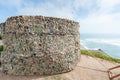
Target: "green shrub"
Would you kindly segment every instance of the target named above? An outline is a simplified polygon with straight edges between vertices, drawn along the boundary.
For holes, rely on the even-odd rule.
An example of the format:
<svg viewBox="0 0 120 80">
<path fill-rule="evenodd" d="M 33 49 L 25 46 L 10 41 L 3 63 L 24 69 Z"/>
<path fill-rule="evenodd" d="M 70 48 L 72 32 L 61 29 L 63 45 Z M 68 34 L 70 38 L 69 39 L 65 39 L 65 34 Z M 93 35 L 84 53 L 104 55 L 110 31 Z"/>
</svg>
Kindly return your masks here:
<svg viewBox="0 0 120 80">
<path fill-rule="evenodd" d="M 2 40 L 2 35 L 0 33 L 0 40 Z"/>
<path fill-rule="evenodd" d="M 3 51 L 3 45 L 0 45 L 0 52 Z"/>
</svg>

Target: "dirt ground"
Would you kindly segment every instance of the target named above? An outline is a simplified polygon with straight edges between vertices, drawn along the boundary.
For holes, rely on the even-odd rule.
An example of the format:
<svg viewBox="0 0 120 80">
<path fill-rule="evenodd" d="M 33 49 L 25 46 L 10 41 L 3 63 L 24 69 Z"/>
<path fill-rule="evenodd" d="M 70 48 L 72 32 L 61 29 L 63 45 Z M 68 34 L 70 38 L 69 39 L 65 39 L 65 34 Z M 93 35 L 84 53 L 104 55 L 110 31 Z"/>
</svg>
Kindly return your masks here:
<svg viewBox="0 0 120 80">
<path fill-rule="evenodd" d="M 62 74 L 50 76 L 41 76 L 43 77 L 37 76 L 18 76 L 6 75 L 0 72 L 0 80 L 109 80 L 108 73 L 106 72 L 108 68 L 113 67 L 119 64 L 111 62 L 104 60 L 101 59 L 90 57 L 91 56 L 81 55 L 81 59 L 79 63 L 78 64 L 75 69 L 70 72 Z M 113 75 L 116 74 L 120 73 L 120 69 L 119 68 L 116 70 L 114 70 Z M 112 80 L 120 80 L 120 77 L 116 78 Z"/>
</svg>

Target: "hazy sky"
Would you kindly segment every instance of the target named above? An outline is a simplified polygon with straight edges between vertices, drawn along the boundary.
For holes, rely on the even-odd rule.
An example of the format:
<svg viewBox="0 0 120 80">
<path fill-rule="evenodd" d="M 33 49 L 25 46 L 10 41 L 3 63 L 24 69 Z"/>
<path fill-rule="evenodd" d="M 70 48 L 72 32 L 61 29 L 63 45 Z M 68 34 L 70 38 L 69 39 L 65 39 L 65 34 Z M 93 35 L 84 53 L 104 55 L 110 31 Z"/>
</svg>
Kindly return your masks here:
<svg viewBox="0 0 120 80">
<path fill-rule="evenodd" d="M 80 22 L 80 32 L 83 33 L 119 33 L 120 35 L 120 0 L 0 0 L 0 22 L 4 22 L 7 18 L 7 17 L 11 16 L 20 15 L 37 15 L 52 16 L 65 18 L 72 19 L 76 21 Z"/>
</svg>

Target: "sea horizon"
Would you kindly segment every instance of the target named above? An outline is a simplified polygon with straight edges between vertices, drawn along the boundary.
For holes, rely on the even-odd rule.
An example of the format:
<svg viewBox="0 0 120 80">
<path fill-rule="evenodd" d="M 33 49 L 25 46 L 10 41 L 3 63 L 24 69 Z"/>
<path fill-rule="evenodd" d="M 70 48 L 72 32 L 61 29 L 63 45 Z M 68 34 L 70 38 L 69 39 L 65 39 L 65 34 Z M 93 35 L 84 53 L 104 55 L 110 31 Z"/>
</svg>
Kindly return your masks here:
<svg viewBox="0 0 120 80">
<path fill-rule="evenodd" d="M 101 49 L 102 50 L 110 56 L 116 58 L 120 58 L 120 34 L 110 34 L 112 33 L 108 34 L 100 34 L 96 33 L 98 34 L 92 33 L 81 33 L 80 36 L 80 41 L 81 45 L 85 47 L 86 49 L 95 50 Z"/>
</svg>

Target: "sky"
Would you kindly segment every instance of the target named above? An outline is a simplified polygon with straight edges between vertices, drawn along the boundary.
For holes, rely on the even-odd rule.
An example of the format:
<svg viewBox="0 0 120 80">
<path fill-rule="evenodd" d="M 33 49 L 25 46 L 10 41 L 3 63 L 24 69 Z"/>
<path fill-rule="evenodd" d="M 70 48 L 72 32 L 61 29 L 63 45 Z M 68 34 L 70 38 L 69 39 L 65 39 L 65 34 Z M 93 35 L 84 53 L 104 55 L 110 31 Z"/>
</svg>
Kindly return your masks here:
<svg viewBox="0 0 120 80">
<path fill-rule="evenodd" d="M 11 16 L 26 15 L 38 15 L 49 16 L 63 18 L 71 19 L 76 21 L 79 22 L 80 26 L 80 33 L 105 33 L 116 34 L 120 34 L 120 0 L 0 0 L 0 23 L 5 22 L 6 19 Z"/>
</svg>

